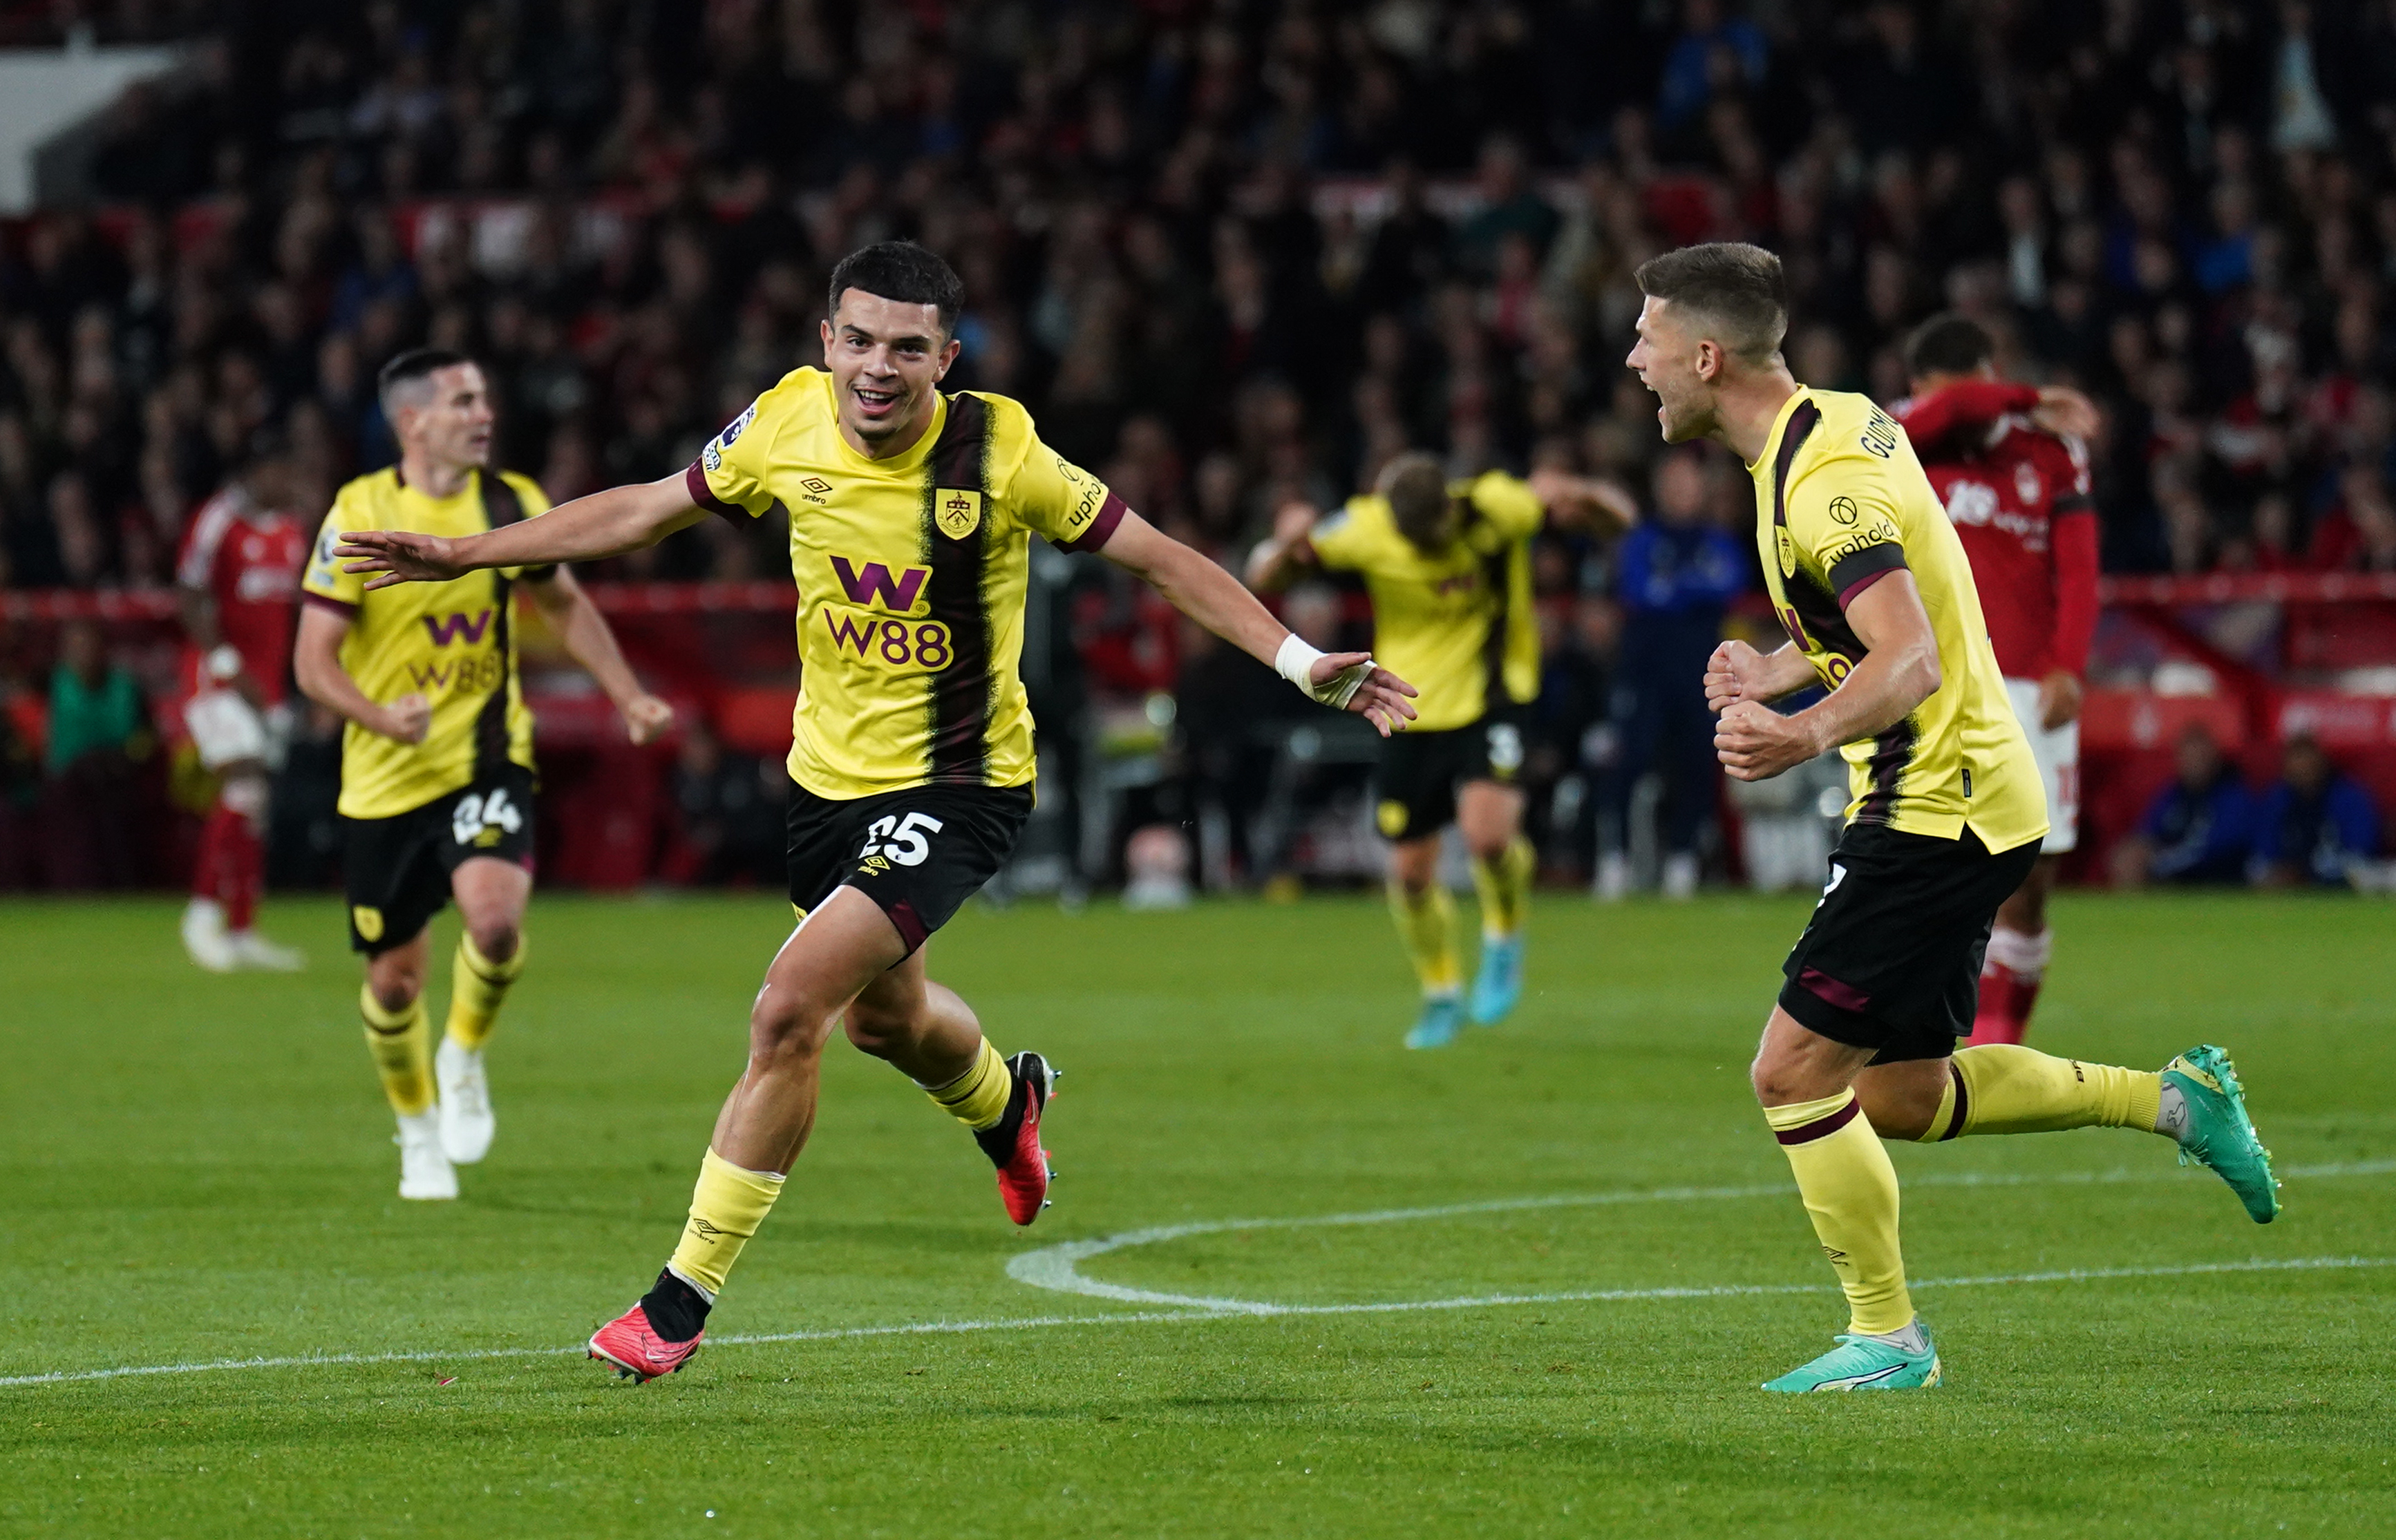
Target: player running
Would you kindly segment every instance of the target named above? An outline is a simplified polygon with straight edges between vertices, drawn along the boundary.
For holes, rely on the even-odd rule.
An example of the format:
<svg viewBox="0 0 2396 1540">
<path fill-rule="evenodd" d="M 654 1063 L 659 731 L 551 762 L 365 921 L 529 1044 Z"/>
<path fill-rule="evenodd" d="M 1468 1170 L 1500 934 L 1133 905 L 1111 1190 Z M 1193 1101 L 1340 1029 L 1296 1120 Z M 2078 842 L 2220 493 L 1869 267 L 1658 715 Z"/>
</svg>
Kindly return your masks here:
<svg viewBox="0 0 2396 1540">
<path fill-rule="evenodd" d="M 1914 395 L 1895 410 L 1969 559 L 2006 691 L 2042 777 L 2051 827 L 2028 878 L 1998 910 L 1982 973 L 1971 1045 L 2021 1042 L 2053 949 L 2044 908 L 2061 856 L 2075 848 L 2079 804 L 2079 716 L 2087 656 L 2097 616 L 2098 538 L 2083 442 L 2096 427 L 2094 406 L 2077 391 L 2004 383 L 1995 377 L 1993 340 L 1975 321 L 1951 312 L 1926 322 L 1908 339 L 1907 360 Z"/>
<path fill-rule="evenodd" d="M 992 1163 L 1009 1218 L 1026 1226 L 1043 1210 L 1051 1174 L 1039 1129 L 1055 1075 L 1036 1052 L 1002 1058 L 964 1000 L 925 976 L 925 943 L 1005 862 L 1033 803 L 1032 725 L 1019 673 L 1031 536 L 1105 556 L 1151 582 L 1181 611 L 1275 668 L 1315 699 L 1364 715 L 1385 733 L 1404 726 L 1413 689 L 1360 654 L 1322 655 L 1289 633 L 1228 573 L 1152 528 L 1094 477 L 1042 445 L 1024 408 L 1005 397 L 937 388 L 957 356 L 963 286 L 944 260 L 914 244 L 893 241 L 854 251 L 831 274 L 823 369 L 796 368 L 725 428 L 685 473 L 578 498 L 538 521 L 464 538 L 392 532 L 353 534 L 339 552 L 379 591 L 394 582 L 452 580 L 468 572 L 600 556 L 646 546 L 712 513 L 740 519 L 787 511 L 803 672 L 789 763 L 789 896 L 800 921 L 770 962 L 751 1016 L 749 1065 L 717 1118 L 679 1245 L 647 1294 L 591 1339 L 590 1353 L 645 1381 L 686 1363 L 735 1260 L 772 1207 L 814 1122 L 820 1052 L 836 1023 L 859 1049 L 890 1062 L 966 1127 Z"/>
<path fill-rule="evenodd" d="M 309 549 L 308 532 L 291 507 L 289 459 L 280 440 L 262 431 L 235 476 L 193 516 L 177 562 L 177 582 L 193 686 L 182 717 L 202 765 L 220 779 L 216 803 L 203 826 L 191 894 L 180 927 L 193 962 L 214 973 L 244 968 L 293 972 L 305 964 L 301 953 L 264 939 L 253 926 L 264 885 L 270 777 L 287 737 L 289 711 L 286 700 L 300 575 Z"/>
<path fill-rule="evenodd" d="M 1360 573 L 1374 605 L 1376 656 L 1421 689 L 1415 727 L 1386 744 L 1377 779 L 1377 826 L 1392 851 L 1387 888 L 1391 912 L 1422 989 L 1421 1014 L 1404 1040 L 1408 1048 L 1435 1048 L 1452 1042 L 1466 1020 L 1492 1026 L 1514 1009 L 1523 985 L 1524 932 L 1537 857 L 1521 830 L 1524 798 L 1513 781 L 1524 760 L 1524 719 L 1539 687 L 1539 645 L 1532 601 L 1530 541 L 1547 517 L 1577 525 L 1601 513 L 1620 527 L 1636 521 L 1636 501 L 1613 484 L 1543 470 L 1527 482 L 1498 471 L 1451 483 L 1433 456 L 1413 451 L 1391 458 L 1372 493 L 1352 498 L 1328 521 L 1304 502 L 1282 508 L 1272 536 L 1254 551 L 1247 572 L 1251 587 L 1276 591 L 1312 567 Z M 1436 876 L 1441 835 L 1451 822 L 1458 826 L 1471 854 L 1483 925 L 1479 963 L 1469 1001 L 1461 997 L 1453 901 Z"/>
<path fill-rule="evenodd" d="M 1852 1310 L 1838 1348 L 1765 1385 L 1775 1392 L 1930 1387 L 1940 1381 L 1940 1356 L 1910 1300 L 1899 1247 L 1897 1181 L 1881 1137 L 1923 1141 L 2096 1126 L 2151 1129 L 2222 1176 L 2258 1224 L 2279 1214 L 2276 1184 L 2225 1051 L 2194 1047 L 2156 1073 L 2055 1058 L 2015 1043 L 1954 1049 L 1972 1018 L 1981 957 L 1996 909 L 2027 876 L 2047 827 L 2035 762 L 2006 698 L 1963 551 L 1901 430 L 1865 397 L 1797 385 L 1778 352 L 1788 317 L 1780 259 L 1753 246 L 1725 242 L 1683 248 L 1648 260 L 1635 274 L 1645 298 L 1628 365 L 1657 395 L 1666 442 L 1714 437 L 1743 457 L 1756 483 L 1759 549 L 1769 594 L 1791 644 L 1769 655 L 1726 641 L 1710 661 L 1706 692 L 1720 713 L 1716 753 L 1732 776 L 1750 781 L 1780 774 L 1836 746 L 1849 762 L 1852 800 L 1820 903 L 1792 952 L 1752 1069 L 1753 1085 Z M 1820 702 L 1784 717 L 1765 703 L 1818 684 L 1830 689 Z"/>
<path fill-rule="evenodd" d="M 306 575 L 297 658 L 299 685 L 311 698 L 346 717 L 339 809 L 345 830 L 344 874 L 352 947 L 367 960 L 360 1003 L 368 1045 L 399 1126 L 402 1199 L 447 1200 L 459 1195 L 454 1165 L 481 1161 L 496 1130 L 482 1055 L 507 992 L 526 962 L 522 923 L 532 882 L 534 768 L 531 715 L 522 699 L 512 610 L 520 581 L 565 646 L 616 702 L 634 743 L 650 741 L 672 724 L 671 708 L 641 689 L 604 618 L 567 570 L 546 563 L 511 563 L 502 570 L 385 592 L 339 567 L 335 549 L 352 530 L 412 529 L 436 538 L 517 524 L 548 510 L 541 489 L 528 478 L 487 468 L 494 415 L 484 374 L 467 356 L 421 348 L 394 357 L 379 378 L 379 400 L 402 451 L 397 466 L 352 480 L 335 498 Z M 435 1061 L 422 993 L 429 955 L 424 926 L 454 896 L 462 917 L 445 1034 Z"/>
</svg>

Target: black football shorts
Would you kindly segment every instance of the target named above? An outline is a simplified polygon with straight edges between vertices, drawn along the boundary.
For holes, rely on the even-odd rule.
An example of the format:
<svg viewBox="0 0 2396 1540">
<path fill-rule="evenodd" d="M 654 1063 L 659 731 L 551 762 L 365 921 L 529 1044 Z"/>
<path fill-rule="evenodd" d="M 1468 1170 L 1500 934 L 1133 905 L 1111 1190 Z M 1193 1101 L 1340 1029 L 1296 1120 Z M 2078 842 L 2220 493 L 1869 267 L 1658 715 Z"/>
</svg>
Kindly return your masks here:
<svg viewBox="0 0 2396 1540">
<path fill-rule="evenodd" d="M 847 800 L 821 797 L 792 782 L 789 795 L 787 862 L 791 903 L 802 915 L 817 908 L 840 885 L 854 886 L 872 899 L 892 921 L 911 955 L 998 871 L 1011 854 L 1034 804 L 1033 789 L 930 785 Z"/>
<path fill-rule="evenodd" d="M 1489 712 L 1466 727 L 1434 732 L 1409 731 L 1392 735 L 1382 746 L 1382 757 L 1375 777 L 1376 823 L 1381 836 L 1395 843 L 1434 836 L 1456 819 L 1458 789 L 1466 781 L 1484 780 L 1511 784 L 1519 774 L 1524 758 L 1524 710 L 1517 706 Z"/>
<path fill-rule="evenodd" d="M 345 842 L 343 871 L 353 949 L 373 957 L 414 939 L 450 898 L 452 872 L 465 860 L 487 856 L 531 867 L 534 843 L 534 772 L 510 762 L 497 772 L 406 812 L 381 819 L 342 819 Z"/>
<path fill-rule="evenodd" d="M 1807 1029 L 1850 1046 L 1876 1050 L 1874 1063 L 1946 1057 L 1972 1029 L 1982 965 L 1996 910 L 2029 874 L 2040 853 L 2037 840 L 1994 855 L 1968 829 L 1956 840 L 1901 832 L 1878 825 L 1849 825 L 1830 854 L 1829 881 L 1807 927 L 1785 963 L 1779 1006 Z"/>
</svg>

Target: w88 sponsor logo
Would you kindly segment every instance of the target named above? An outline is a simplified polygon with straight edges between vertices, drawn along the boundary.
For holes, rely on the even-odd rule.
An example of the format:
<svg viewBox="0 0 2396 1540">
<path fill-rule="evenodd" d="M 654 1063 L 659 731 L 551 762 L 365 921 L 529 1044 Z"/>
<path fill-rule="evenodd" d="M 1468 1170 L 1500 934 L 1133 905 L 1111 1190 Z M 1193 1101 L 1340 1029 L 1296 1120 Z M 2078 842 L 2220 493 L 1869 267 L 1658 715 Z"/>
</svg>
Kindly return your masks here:
<svg viewBox="0 0 2396 1540">
<path fill-rule="evenodd" d="M 827 608 L 823 613 L 835 649 L 866 661 L 879 663 L 890 669 L 914 669 L 932 673 L 944 669 L 953 660 L 953 644 L 949 628 L 940 621 L 898 619 L 869 612 Z"/>
</svg>

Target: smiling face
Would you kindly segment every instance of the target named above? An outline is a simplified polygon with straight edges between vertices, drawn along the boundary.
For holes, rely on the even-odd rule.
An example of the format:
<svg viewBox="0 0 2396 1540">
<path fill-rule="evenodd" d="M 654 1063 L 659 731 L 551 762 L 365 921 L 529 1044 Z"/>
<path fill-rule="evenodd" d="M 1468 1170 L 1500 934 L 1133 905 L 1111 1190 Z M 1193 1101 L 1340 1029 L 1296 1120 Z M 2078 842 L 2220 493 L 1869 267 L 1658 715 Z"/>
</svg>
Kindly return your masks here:
<svg viewBox="0 0 2396 1540">
<path fill-rule="evenodd" d="M 938 386 L 960 352 L 960 344 L 944 331 L 936 304 L 896 301 L 853 287 L 844 290 L 833 316 L 820 326 L 826 364 L 834 382 L 841 429 L 857 447 L 875 458 L 910 448 L 929 424 Z"/>
<path fill-rule="evenodd" d="M 1725 356 L 1720 343 L 1696 336 L 1684 317 L 1669 302 L 1651 296 L 1645 299 L 1636 327 L 1637 341 L 1625 361 L 1659 402 L 1657 416 L 1665 442 L 1676 444 L 1708 436 L 1717 429 L 1713 384 L 1720 380 Z"/>
</svg>

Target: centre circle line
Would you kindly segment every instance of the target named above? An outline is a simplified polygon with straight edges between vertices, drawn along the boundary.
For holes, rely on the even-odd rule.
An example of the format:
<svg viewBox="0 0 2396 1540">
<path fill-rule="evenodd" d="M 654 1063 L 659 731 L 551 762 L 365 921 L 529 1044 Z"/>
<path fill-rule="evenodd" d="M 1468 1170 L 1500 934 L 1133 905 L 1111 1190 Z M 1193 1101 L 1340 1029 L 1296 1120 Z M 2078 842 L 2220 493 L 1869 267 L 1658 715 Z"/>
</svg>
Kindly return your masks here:
<svg viewBox="0 0 2396 1540">
<path fill-rule="evenodd" d="M 1005 1265 L 1008 1277 L 1030 1287 L 1138 1306 L 1256 1316 L 1394 1309 L 1459 1308 L 1479 1303 L 1537 1303 L 1579 1300 L 1689 1297 L 1811 1290 L 1817 1285 L 1731 1285 L 1710 1288 L 1578 1291 L 1524 1295 L 1470 1296 L 1457 1301 L 1399 1301 L 1313 1306 L 1144 1289 L 1088 1277 L 1080 1270 L 1082 1263 L 1111 1254 L 1197 1236 L 1275 1229 L 1378 1225 L 1549 1209 L 1644 1203 L 1731 1201 L 1795 1196 L 1793 1183 L 1622 1189 L 1609 1192 L 1548 1195 L 1323 1215 L 1191 1221 L 1053 1244 L 1018 1255 Z M 2103 1171 L 2043 1174 L 1933 1174 L 1907 1178 L 1908 1188 L 1979 1188 L 2135 1184 L 2188 1179 L 2176 1166 L 2146 1171 L 2116 1166 Z M 2288 1167 L 2283 1175 L 2297 1180 L 2396 1174 L 2396 1159 Z M 2096 1269 L 2005 1276 L 2004 1282 L 2071 1278 L 2156 1275 L 2150 1270 Z"/>
</svg>

